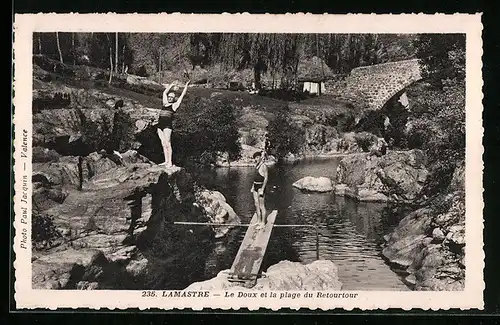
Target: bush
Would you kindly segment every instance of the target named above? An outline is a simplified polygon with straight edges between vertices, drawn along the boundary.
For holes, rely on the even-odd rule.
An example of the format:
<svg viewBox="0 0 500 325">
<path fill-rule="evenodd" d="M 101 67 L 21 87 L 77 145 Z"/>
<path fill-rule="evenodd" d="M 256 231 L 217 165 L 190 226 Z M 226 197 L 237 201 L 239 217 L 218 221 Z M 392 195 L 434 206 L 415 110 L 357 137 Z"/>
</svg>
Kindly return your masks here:
<svg viewBox="0 0 500 325">
<path fill-rule="evenodd" d="M 278 158 L 278 160 L 282 160 L 288 153 L 298 154 L 305 144 L 305 131 L 291 123 L 287 110 L 283 109 L 275 112 L 275 117 L 269 123 L 267 127 L 267 138 L 266 140 L 267 144 L 266 149 L 270 155 L 271 154 Z"/>
<path fill-rule="evenodd" d="M 251 130 L 246 136 L 244 139 L 244 141 L 246 145 L 253 146 L 257 145 L 260 141 L 259 134 L 255 130 Z"/>
<path fill-rule="evenodd" d="M 368 132 L 362 132 L 354 134 L 354 137 L 358 146 L 359 147 L 365 152 L 369 151 L 371 146 L 377 141 L 377 136 Z"/>
<path fill-rule="evenodd" d="M 186 106 L 177 112 L 177 117 L 174 121 L 174 130 L 172 136 L 173 158 L 174 162 L 183 165 L 197 164 L 208 165 L 215 163 L 219 152 L 227 152 L 230 160 L 236 160 L 240 158 L 241 148 L 239 141 L 239 134 L 236 125 L 236 117 L 234 113 L 234 108 L 228 101 L 222 100 L 208 100 L 197 97 L 193 101 L 182 103 Z M 157 149 L 161 151 L 161 145 Z"/>
<path fill-rule="evenodd" d="M 58 238 L 62 236 L 55 226 L 53 220 L 52 216 L 45 215 L 37 213 L 33 213 L 32 220 L 32 242 L 36 244 L 37 243 L 41 243 L 44 241 L 49 241 Z"/>
<path fill-rule="evenodd" d="M 381 137 L 384 135 L 384 124 L 385 114 L 377 109 L 377 111 L 373 110 L 370 110 L 365 112 L 355 127 L 355 131 L 360 132 L 367 132 L 375 135 Z"/>
<path fill-rule="evenodd" d="M 382 134 L 387 142 L 391 141 L 393 147 L 402 148 L 406 148 L 408 144 L 408 140 L 406 136 L 405 131 L 406 125 L 409 119 L 410 114 L 406 108 L 402 104 L 398 102 L 399 96 L 394 96 L 393 99 L 388 102 L 382 110 L 382 113 L 389 118 L 390 124 L 387 129 L 383 128 Z"/>
<path fill-rule="evenodd" d="M 146 69 L 144 65 L 141 65 L 137 70 L 136 75 L 137 75 L 141 77 L 148 77 L 147 69 Z"/>
<path fill-rule="evenodd" d="M 407 135 L 409 147 L 419 147 L 423 149 L 428 156 L 430 165 L 440 162 L 445 162 L 454 165 L 465 158 L 465 82 L 460 82 L 456 81 L 442 81 L 445 86 L 442 90 L 431 88 L 422 89 L 419 93 L 415 103 L 419 112 L 415 114 L 411 117 L 412 122 Z"/>
<path fill-rule="evenodd" d="M 355 125 L 355 119 L 354 114 L 342 113 L 340 113 L 340 114 L 332 116 L 327 114 L 326 119 L 326 124 L 327 126 L 331 126 L 336 128 L 338 132 L 348 132 L 352 131 Z"/>
</svg>

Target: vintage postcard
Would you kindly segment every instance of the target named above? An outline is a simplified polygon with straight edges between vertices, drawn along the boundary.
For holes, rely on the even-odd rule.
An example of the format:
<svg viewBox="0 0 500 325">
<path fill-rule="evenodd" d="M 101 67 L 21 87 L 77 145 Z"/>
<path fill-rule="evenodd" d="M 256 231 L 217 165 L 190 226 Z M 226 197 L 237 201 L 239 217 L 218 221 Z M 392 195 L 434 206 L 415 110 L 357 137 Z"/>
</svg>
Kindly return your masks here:
<svg viewBox="0 0 500 325">
<path fill-rule="evenodd" d="M 24 14 L 14 16 L 14 199 L 15 301 L 18 308 L 164 309 L 223 310 L 250 309 L 337 309 L 483 309 L 482 88 L 482 14 L 321 15 L 305 14 L 267 15 L 237 14 Z"/>
</svg>

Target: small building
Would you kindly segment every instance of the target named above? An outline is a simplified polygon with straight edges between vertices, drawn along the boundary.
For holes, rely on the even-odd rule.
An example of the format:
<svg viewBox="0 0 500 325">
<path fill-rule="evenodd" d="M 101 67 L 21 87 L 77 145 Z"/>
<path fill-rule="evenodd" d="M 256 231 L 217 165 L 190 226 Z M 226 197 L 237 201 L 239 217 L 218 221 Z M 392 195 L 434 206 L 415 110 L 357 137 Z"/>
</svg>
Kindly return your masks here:
<svg viewBox="0 0 500 325">
<path fill-rule="evenodd" d="M 302 90 L 303 92 L 307 92 L 312 95 L 320 95 L 326 92 L 325 81 L 326 80 L 313 79 L 309 79 L 303 78 L 305 79 L 299 79 L 299 81 L 302 86 Z"/>
<path fill-rule="evenodd" d="M 333 78 L 333 72 L 326 64 L 323 60 L 317 57 L 312 57 L 314 58 L 304 60 L 299 63 L 297 71 L 297 80 L 299 84 L 299 89 L 302 89 L 303 92 L 307 92 L 312 95 L 321 95 L 325 93 L 326 89 L 325 82 Z"/>
</svg>

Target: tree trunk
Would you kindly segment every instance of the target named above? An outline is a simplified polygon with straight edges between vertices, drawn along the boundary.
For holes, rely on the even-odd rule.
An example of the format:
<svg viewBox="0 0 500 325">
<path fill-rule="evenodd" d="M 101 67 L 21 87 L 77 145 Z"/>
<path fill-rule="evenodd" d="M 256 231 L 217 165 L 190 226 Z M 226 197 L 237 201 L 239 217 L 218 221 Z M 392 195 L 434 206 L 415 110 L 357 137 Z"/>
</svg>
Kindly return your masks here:
<svg viewBox="0 0 500 325">
<path fill-rule="evenodd" d="M 122 73 L 125 73 L 125 50 L 126 48 L 124 44 L 122 51 L 122 57 L 123 55 L 122 63 L 122 70 L 121 68 Z"/>
<path fill-rule="evenodd" d="M 256 64 L 254 67 L 254 76 L 255 86 L 256 90 L 260 90 L 261 89 L 261 85 L 260 78 L 261 80 L 260 70 Z"/>
<path fill-rule="evenodd" d="M 56 32 L 56 41 L 59 54 L 61 64 L 62 63 L 64 63 L 63 60 L 62 52 L 61 50 L 59 38 L 58 32 Z"/>
<path fill-rule="evenodd" d="M 72 52 L 73 62 L 73 66 L 77 65 L 76 64 L 76 57 L 75 40 L 75 36 L 73 32 L 72 34 Z"/>
<path fill-rule="evenodd" d="M 118 70 L 118 59 L 119 41 L 119 36 L 118 32 L 116 32 L 115 37 L 116 38 L 115 45 L 115 66 L 114 71 L 117 72 Z"/>
<path fill-rule="evenodd" d="M 162 81 L 162 64 L 161 60 L 162 52 L 160 47 L 159 52 L 158 64 L 159 70 L 159 83 L 163 82 Z"/>
<path fill-rule="evenodd" d="M 42 54 L 42 50 L 41 35 L 43 34 L 39 33 L 38 36 L 38 46 L 39 54 Z"/>
<path fill-rule="evenodd" d="M 110 61 L 110 74 L 108 84 L 111 84 L 113 72 L 113 68 L 112 53 L 112 48 L 110 45 L 110 57 L 109 55 Z"/>
</svg>

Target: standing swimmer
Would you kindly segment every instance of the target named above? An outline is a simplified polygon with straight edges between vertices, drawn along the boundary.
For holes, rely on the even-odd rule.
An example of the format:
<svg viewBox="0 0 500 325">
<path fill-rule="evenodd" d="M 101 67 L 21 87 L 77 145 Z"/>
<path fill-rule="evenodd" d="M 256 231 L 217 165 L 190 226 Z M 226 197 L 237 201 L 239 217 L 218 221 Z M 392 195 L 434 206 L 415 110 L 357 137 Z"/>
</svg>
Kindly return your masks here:
<svg viewBox="0 0 500 325">
<path fill-rule="evenodd" d="M 188 80 L 181 94 L 177 100 L 175 98 L 175 93 L 170 91 L 173 85 L 173 83 L 168 86 L 164 85 L 166 88 L 163 93 L 163 105 L 161 110 L 159 119 L 158 124 L 157 132 L 161 142 L 164 154 L 165 161 L 159 165 L 164 165 L 167 167 L 173 167 L 172 160 L 172 153 L 171 138 L 173 123 L 174 114 L 179 107 L 186 93 L 189 82 Z"/>
<path fill-rule="evenodd" d="M 257 152 L 253 154 L 253 158 L 256 164 L 254 179 L 251 191 L 253 195 L 256 209 L 257 219 L 257 224 L 256 228 L 259 229 L 263 228 L 266 222 L 266 218 L 267 214 L 265 204 L 264 196 L 265 190 L 268 180 L 268 170 L 267 166 L 264 162 L 265 154 L 264 152 Z"/>
</svg>

